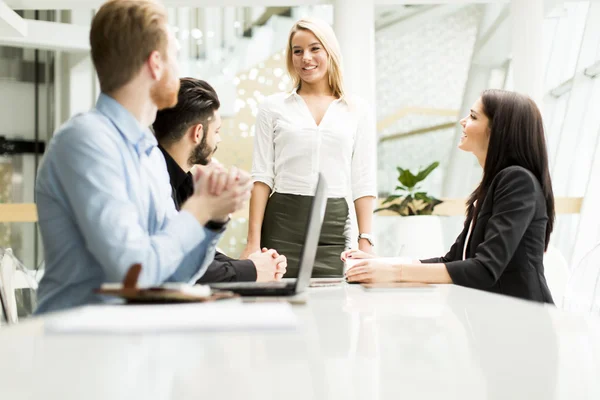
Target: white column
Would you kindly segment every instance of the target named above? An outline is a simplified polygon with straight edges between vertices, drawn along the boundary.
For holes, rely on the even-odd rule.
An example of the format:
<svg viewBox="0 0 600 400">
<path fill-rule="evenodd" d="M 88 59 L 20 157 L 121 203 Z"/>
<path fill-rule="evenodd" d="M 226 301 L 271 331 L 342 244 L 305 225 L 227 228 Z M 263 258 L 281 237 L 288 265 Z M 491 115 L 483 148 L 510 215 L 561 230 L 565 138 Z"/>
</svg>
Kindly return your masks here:
<svg viewBox="0 0 600 400">
<path fill-rule="evenodd" d="M 224 22 L 224 14 L 221 7 L 215 7 L 213 10 L 214 32 L 214 36 L 213 40 L 216 50 L 216 54 L 217 58 L 215 62 L 220 63 L 223 56 L 224 40 L 224 34 L 222 26 Z"/>
<path fill-rule="evenodd" d="M 63 98 L 60 103 L 62 107 L 61 117 L 59 121 L 56 121 L 59 125 L 75 114 L 86 111 L 94 107 L 96 101 L 99 94 L 98 81 L 91 57 L 91 54 L 85 54 L 63 53 L 62 64 L 62 71 L 57 68 L 56 73 L 62 73 L 64 74 L 58 82 L 62 81 L 60 91 Z M 78 25 L 91 25 L 93 14 L 92 9 L 70 10 L 70 23 Z"/>
<path fill-rule="evenodd" d="M 235 8 L 231 6 L 223 8 L 223 36 L 224 44 L 225 48 L 229 51 L 234 47 L 236 42 L 238 29 L 236 27 L 235 23 L 236 21 Z"/>
<path fill-rule="evenodd" d="M 544 92 L 543 83 L 544 72 L 543 57 L 543 34 L 544 0 L 511 0 L 510 9 L 512 40 L 513 86 L 515 91 L 528 95 L 541 107 Z"/>
<path fill-rule="evenodd" d="M 218 19 L 220 18 L 220 9 L 215 7 L 207 7 L 204 11 L 205 42 L 206 44 L 206 60 L 210 62 L 219 59 L 220 45 L 221 36 L 220 33 L 220 27 Z"/>
<path fill-rule="evenodd" d="M 370 105 L 374 117 L 376 113 L 376 90 L 375 59 L 374 6 L 373 0 L 335 0 L 333 4 L 334 8 L 333 18 L 334 22 L 333 27 L 341 48 L 346 93 L 359 96 Z M 348 198 L 351 219 L 350 240 L 352 247 L 357 247 L 357 241 L 358 230 L 355 211 L 350 199 Z M 377 134 L 375 125 L 372 130 Z M 375 153 L 373 162 L 377 162 Z M 375 231 L 375 219 L 372 227 Z M 374 125 L 376 117 L 372 119 Z"/>
<path fill-rule="evenodd" d="M 196 45 L 194 38 L 191 35 L 191 26 L 190 22 L 191 14 L 190 16 L 191 11 L 189 7 L 181 7 L 177 9 L 176 16 L 178 30 L 177 35 L 180 46 L 178 57 L 179 59 L 179 68 L 180 76 L 185 77 L 190 76 L 190 51 L 192 44 Z"/>
<path fill-rule="evenodd" d="M 334 28 L 337 38 L 340 43 L 343 60 L 345 82 L 348 93 L 357 95 L 370 103 L 375 111 L 376 88 L 375 63 L 374 4 L 373 0 L 336 0 L 333 2 L 334 8 Z"/>
</svg>

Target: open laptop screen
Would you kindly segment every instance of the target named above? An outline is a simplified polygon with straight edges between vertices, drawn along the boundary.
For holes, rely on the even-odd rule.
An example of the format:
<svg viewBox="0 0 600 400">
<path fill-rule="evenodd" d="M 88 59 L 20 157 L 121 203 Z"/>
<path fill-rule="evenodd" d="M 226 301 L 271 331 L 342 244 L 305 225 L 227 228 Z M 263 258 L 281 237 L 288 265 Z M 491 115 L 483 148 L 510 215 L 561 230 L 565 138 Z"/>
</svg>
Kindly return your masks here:
<svg viewBox="0 0 600 400">
<path fill-rule="evenodd" d="M 320 235 L 325 213 L 327 203 L 326 190 L 326 183 L 323 175 L 319 172 L 317 186 L 309 214 L 305 236 L 304 244 L 299 259 L 299 273 L 296 282 L 296 293 L 303 291 L 309 285 L 316 256 Z"/>
</svg>

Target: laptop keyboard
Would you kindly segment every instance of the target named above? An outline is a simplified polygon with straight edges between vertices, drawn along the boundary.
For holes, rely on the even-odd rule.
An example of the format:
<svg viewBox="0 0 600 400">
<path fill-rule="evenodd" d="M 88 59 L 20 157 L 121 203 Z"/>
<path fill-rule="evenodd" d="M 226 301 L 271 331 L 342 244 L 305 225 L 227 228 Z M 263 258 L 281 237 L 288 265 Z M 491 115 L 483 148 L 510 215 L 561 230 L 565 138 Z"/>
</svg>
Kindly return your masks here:
<svg viewBox="0 0 600 400">
<path fill-rule="evenodd" d="M 213 288 L 218 289 L 222 288 L 227 289 L 247 289 L 270 288 L 284 288 L 288 286 L 289 282 L 266 282 L 262 283 L 252 282 L 228 282 L 226 283 L 220 283 L 208 284 Z"/>
</svg>

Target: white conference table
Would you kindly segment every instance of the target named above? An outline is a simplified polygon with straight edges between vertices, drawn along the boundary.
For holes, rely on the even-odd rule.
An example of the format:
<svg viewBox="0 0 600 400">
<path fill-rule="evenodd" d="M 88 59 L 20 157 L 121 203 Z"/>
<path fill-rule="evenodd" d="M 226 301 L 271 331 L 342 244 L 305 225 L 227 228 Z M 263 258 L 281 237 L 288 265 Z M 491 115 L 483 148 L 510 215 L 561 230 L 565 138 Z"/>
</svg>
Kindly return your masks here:
<svg viewBox="0 0 600 400">
<path fill-rule="evenodd" d="M 16 326 L 0 329 L 0 399 L 7 399 L 325 399 L 545 399 L 600 399 L 600 319 L 571 314 L 551 307 L 449 285 L 436 287 L 432 290 L 410 291 L 365 292 L 360 286 L 342 284 L 336 287 L 312 288 L 307 294 L 307 304 L 292 307 L 300 323 L 296 330 L 280 332 L 224 332 L 171 334 L 103 335 L 60 335 L 43 333 L 46 317 L 30 319 Z"/>
</svg>

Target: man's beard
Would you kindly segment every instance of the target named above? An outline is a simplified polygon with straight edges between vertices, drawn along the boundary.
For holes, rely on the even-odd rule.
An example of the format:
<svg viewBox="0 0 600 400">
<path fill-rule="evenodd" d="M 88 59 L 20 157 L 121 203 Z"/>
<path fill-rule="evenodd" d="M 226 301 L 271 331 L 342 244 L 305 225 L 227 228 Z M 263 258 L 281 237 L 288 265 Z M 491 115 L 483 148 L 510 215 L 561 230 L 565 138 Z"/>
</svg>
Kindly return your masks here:
<svg viewBox="0 0 600 400">
<path fill-rule="evenodd" d="M 218 147 L 212 148 L 207 144 L 206 136 L 208 135 L 205 134 L 201 141 L 192 151 L 188 160 L 189 165 L 206 165 L 210 162 L 211 158 Z"/>
<path fill-rule="evenodd" d="M 173 107 L 177 104 L 180 85 L 179 79 L 172 79 L 171 73 L 167 71 L 163 76 L 152 88 L 150 93 L 152 100 L 159 110 Z"/>
</svg>

